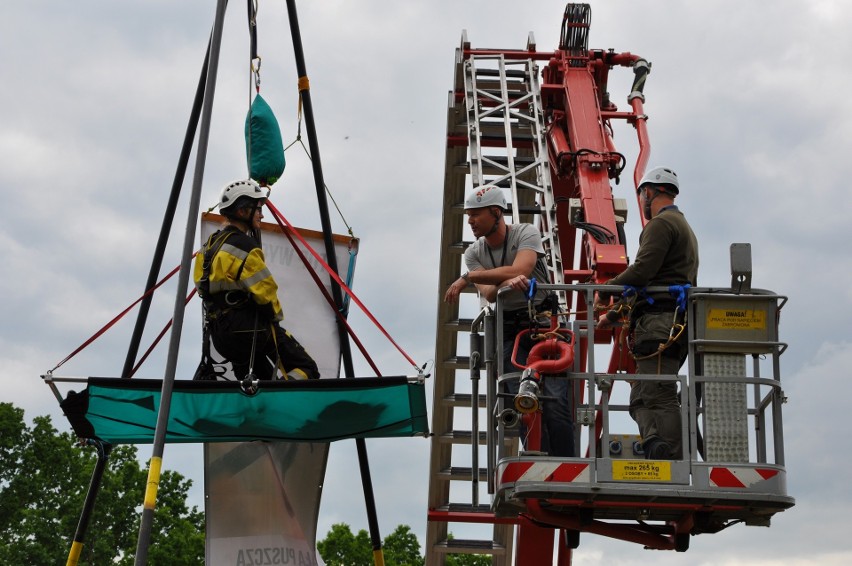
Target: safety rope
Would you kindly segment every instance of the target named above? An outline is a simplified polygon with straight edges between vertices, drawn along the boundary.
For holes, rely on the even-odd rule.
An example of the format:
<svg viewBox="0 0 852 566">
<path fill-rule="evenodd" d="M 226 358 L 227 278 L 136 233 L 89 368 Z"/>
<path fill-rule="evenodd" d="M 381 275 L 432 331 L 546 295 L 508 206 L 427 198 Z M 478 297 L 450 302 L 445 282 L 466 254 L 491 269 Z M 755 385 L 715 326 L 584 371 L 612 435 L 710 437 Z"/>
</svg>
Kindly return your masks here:
<svg viewBox="0 0 852 566">
<path fill-rule="evenodd" d="M 420 373 L 421 369 L 413 360 L 393 339 L 385 329 L 346 284 L 342 281 L 338 275 L 307 242 L 271 202 L 267 199 L 266 204 L 283 230 L 285 225 L 290 230 L 284 230 L 285 235 L 290 239 L 290 233 L 295 234 L 302 244 L 335 281 L 350 297 L 410 364 Z M 315 279 L 326 298 L 337 312 L 335 303 L 316 276 Z M 315 273 L 307 261 L 302 260 L 314 277 Z M 338 317 L 345 321 L 342 314 L 338 313 Z M 298 247 L 294 245 L 294 249 L 299 253 Z M 350 332 L 354 339 L 354 333 Z M 346 327 L 349 328 L 348 321 Z"/>
<path fill-rule="evenodd" d="M 248 119 L 252 121 L 252 86 L 254 86 L 255 94 L 259 95 L 261 82 L 260 75 L 260 71 L 262 60 L 257 51 L 257 5 L 255 0 L 247 0 L 248 30 L 249 28 L 250 42 L 249 71 L 248 76 L 249 81 L 248 96 Z M 252 140 L 253 128 L 250 124 L 247 128 L 247 158 L 248 176 L 251 176 L 252 150 L 253 145 Z"/>
<path fill-rule="evenodd" d="M 672 324 L 667 341 L 660 344 L 655 352 L 642 356 L 631 355 L 635 361 L 643 361 L 657 356 L 658 374 L 661 370 L 661 361 L 662 353 L 680 339 L 686 328 L 686 308 L 687 294 L 690 284 L 672 285 L 668 288 L 669 293 L 675 298 L 676 304 Z M 654 304 L 654 298 L 648 295 L 646 289 L 625 285 L 623 295 L 627 301 L 618 305 L 617 312 L 622 315 L 622 321 L 629 319 L 630 313 L 637 299 L 641 298 L 646 300 L 649 304 Z M 678 315 L 681 311 L 685 314 L 683 323 L 677 323 Z"/>
<path fill-rule="evenodd" d="M 685 329 L 685 324 L 673 323 L 668 339 L 665 343 L 661 343 L 658 347 L 658 350 L 650 354 L 643 356 L 633 356 L 635 361 L 641 361 L 655 357 L 661 358 L 662 353 L 677 341 L 683 333 Z M 658 358 L 658 374 L 660 368 L 661 360 Z M 675 333 L 675 328 L 678 331 Z"/>
<path fill-rule="evenodd" d="M 327 195 L 331 201 L 334 207 L 347 229 L 347 233 L 352 237 L 355 238 L 353 229 L 346 219 L 327 184 L 323 182 L 323 187 Z M 298 142 L 302 147 L 310 162 L 314 161 L 308 149 L 305 145 L 301 138 L 301 134 L 300 131 L 297 135 L 296 139 L 284 148 L 285 152 Z"/>
<path fill-rule="evenodd" d="M 284 148 L 284 153 L 297 143 L 301 145 L 310 162 L 314 161 L 309 150 L 305 145 L 301 136 L 302 112 L 302 99 L 301 92 L 310 88 L 308 76 L 304 76 L 298 78 L 298 91 L 299 89 L 297 116 L 297 131 L 295 139 Z M 354 240 L 355 238 L 353 229 L 347 221 L 327 184 L 323 183 L 324 190 L 334 206 L 337 212 L 347 229 L 347 232 Z"/>
</svg>

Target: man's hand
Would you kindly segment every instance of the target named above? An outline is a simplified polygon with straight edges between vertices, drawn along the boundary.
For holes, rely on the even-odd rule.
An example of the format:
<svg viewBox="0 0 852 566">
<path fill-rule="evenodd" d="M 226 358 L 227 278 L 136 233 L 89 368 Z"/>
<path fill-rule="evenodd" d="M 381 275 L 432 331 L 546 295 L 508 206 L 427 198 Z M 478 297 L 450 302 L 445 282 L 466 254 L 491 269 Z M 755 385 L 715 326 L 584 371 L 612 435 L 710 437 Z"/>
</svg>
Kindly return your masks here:
<svg viewBox="0 0 852 566">
<path fill-rule="evenodd" d="M 529 288 L 530 281 L 526 276 L 522 275 L 518 275 L 509 279 L 504 282 L 502 286 L 509 286 L 516 290 L 520 291 L 525 293 Z"/>
<path fill-rule="evenodd" d="M 615 322 L 610 320 L 608 316 L 609 315 L 609 311 L 601 314 L 597 321 L 596 325 L 596 329 L 601 330 L 607 330 L 613 328 L 617 324 Z"/>
<path fill-rule="evenodd" d="M 445 294 L 444 302 L 452 304 L 458 302 L 459 295 L 468 285 L 468 281 L 461 277 L 460 277 L 452 283 L 448 288 Z"/>
<path fill-rule="evenodd" d="M 601 330 L 607 330 L 621 325 L 621 315 L 620 310 L 612 305 L 612 301 L 610 296 L 596 293 L 594 304 L 594 308 L 595 312 L 602 312 L 597 321 L 596 325 L 596 329 Z"/>
</svg>

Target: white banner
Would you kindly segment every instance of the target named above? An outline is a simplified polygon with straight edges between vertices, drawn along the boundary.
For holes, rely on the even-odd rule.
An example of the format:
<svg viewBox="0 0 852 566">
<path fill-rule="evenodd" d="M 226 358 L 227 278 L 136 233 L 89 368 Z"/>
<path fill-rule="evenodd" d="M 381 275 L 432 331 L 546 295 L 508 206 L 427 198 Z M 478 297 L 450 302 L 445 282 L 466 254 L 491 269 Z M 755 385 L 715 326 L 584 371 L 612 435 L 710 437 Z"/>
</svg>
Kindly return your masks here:
<svg viewBox="0 0 852 566">
<path fill-rule="evenodd" d="M 285 565 L 302 566 L 316 566 L 319 560 L 315 552 L 316 530 L 322 483 L 327 460 L 328 444 L 248 442 L 205 444 L 206 540 L 206 565 L 213 566 Z"/>
</svg>

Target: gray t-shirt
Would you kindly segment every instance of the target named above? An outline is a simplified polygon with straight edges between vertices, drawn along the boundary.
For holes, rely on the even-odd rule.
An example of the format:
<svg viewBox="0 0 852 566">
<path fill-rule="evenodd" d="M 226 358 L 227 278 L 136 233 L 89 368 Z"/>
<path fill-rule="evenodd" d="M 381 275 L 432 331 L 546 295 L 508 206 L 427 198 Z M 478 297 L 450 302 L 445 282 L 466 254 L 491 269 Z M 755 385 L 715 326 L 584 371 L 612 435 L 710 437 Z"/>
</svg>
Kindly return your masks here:
<svg viewBox="0 0 852 566">
<path fill-rule="evenodd" d="M 508 230 L 505 244 L 494 248 L 489 247 L 484 237 L 480 237 L 465 250 L 464 258 L 468 271 L 474 271 L 480 269 L 493 269 L 498 267 L 512 265 L 519 249 L 531 249 L 537 253 L 538 260 L 530 277 L 535 278 L 538 283 L 549 284 L 551 281 L 543 259 L 544 251 L 539 230 L 529 223 L 507 225 Z M 527 308 L 527 298 L 522 292 L 512 291 L 506 295 L 503 307 L 507 310 L 515 310 Z M 536 294 L 536 303 L 540 302 L 546 294 L 540 289 Z"/>
</svg>

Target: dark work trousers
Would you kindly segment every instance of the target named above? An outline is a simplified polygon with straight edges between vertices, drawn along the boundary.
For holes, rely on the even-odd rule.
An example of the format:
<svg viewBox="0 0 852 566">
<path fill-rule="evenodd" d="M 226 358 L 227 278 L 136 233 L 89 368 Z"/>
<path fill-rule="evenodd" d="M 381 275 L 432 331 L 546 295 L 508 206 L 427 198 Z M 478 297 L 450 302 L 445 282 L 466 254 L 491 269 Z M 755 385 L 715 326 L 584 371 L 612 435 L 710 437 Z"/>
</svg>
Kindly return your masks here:
<svg viewBox="0 0 852 566">
<path fill-rule="evenodd" d="M 210 333 L 213 344 L 217 351 L 231 363 L 237 379 L 244 379 L 251 368 L 256 378 L 263 380 L 274 379 L 279 360 L 284 373 L 291 378 L 302 379 L 316 379 L 320 377 L 316 363 L 296 339 L 276 322 L 263 321 L 253 308 L 242 308 L 220 313 L 210 321 Z M 255 351 L 253 369 L 251 359 L 254 339 Z"/>
<path fill-rule="evenodd" d="M 681 459 L 683 452 L 681 407 L 677 384 L 675 381 L 643 381 L 635 381 L 631 387 L 629 406 L 629 413 L 636 423 L 645 446 L 657 440 L 667 442 L 671 448 L 670 458 Z M 664 341 L 655 339 L 659 332 L 667 333 L 674 313 L 664 312 L 645 314 L 638 318 L 634 332 L 634 342 L 641 345 L 634 347 L 634 354 L 641 358 L 655 352 Z M 682 337 L 659 355 L 636 361 L 636 373 L 643 374 L 676 375 L 686 358 L 686 331 L 684 330 Z M 649 317 L 657 317 L 661 320 L 656 323 L 661 328 L 653 331 L 655 324 L 643 324 Z M 650 338 L 642 334 L 653 334 Z"/>
<path fill-rule="evenodd" d="M 569 381 L 565 379 L 549 378 L 545 375 L 542 379 L 542 395 L 552 397 L 554 400 L 543 400 L 540 406 L 542 423 L 541 450 L 551 456 L 562 457 L 575 457 L 573 417 L 571 411 L 569 389 Z M 516 334 L 524 329 L 507 328 L 504 332 L 503 355 L 503 363 L 504 373 L 523 371 L 524 367 L 518 367 L 511 363 Z M 527 334 L 519 346 L 517 360 L 521 364 L 525 364 L 529 351 L 533 345 Z M 517 394 L 519 387 L 519 381 L 513 381 L 506 384 L 506 393 Z M 528 432 L 522 420 L 520 426 L 521 439 L 525 440 Z"/>
</svg>

